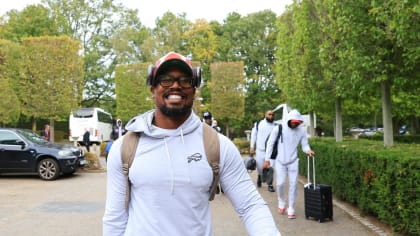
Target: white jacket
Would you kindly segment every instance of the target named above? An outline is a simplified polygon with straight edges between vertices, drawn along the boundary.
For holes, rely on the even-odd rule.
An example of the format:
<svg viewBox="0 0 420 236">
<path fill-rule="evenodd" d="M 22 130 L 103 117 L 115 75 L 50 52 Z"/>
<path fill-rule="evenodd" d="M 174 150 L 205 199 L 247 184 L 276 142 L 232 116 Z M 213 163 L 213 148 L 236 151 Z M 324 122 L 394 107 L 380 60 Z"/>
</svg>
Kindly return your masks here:
<svg viewBox="0 0 420 236">
<path fill-rule="evenodd" d="M 274 122 L 267 122 L 265 118 L 256 123 L 255 124 L 253 128 L 252 127 L 251 133 L 250 148 L 256 148 L 261 151 L 266 151 L 266 142 L 274 126 Z"/>
<path fill-rule="evenodd" d="M 302 151 L 306 153 L 311 150 L 308 141 L 305 129 L 306 128 L 301 125 L 292 130 L 288 125 L 288 121 L 294 119 L 303 121 L 301 114 L 297 110 L 293 110 L 289 112 L 289 113 L 285 122 L 282 122 L 282 134 L 278 142 L 278 153 L 276 159 L 276 163 L 284 165 L 290 164 L 295 161 L 298 157 L 297 148 L 300 143 L 301 145 Z M 279 130 L 277 127 L 272 129 L 267 145 L 265 160 L 269 160 L 276 140 Z"/>
<path fill-rule="evenodd" d="M 134 160 L 129 172 L 129 177 L 132 183 L 131 196 L 128 212 L 125 208 L 125 196 L 126 184 L 125 177 L 122 171 L 121 151 L 122 137 L 113 144 L 108 157 L 107 168 L 107 196 L 105 212 L 103 219 L 103 236 L 135 235 L 208 236 L 213 235 L 209 202 L 209 188 L 212 182 L 213 173 L 205 155 L 202 134 L 202 123 L 197 115 L 193 114 L 179 127 L 173 130 L 163 129 L 152 125 L 154 111 L 152 110 L 131 120 L 126 126 L 127 130 L 142 132 Z M 264 235 L 271 236 L 280 235 L 276 227 L 271 214 L 265 202 L 257 191 L 246 170 L 239 152 L 232 142 L 224 136 L 219 134 L 220 146 L 220 181 L 225 194 L 231 201 L 250 235 Z"/>
</svg>

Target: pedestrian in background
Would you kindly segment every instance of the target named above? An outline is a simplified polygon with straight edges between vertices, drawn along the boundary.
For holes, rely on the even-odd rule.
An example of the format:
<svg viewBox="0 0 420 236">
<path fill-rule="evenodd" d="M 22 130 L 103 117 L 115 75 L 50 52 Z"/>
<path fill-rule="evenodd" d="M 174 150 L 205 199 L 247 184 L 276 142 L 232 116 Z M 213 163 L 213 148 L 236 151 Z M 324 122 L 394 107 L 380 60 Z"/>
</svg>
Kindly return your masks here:
<svg viewBox="0 0 420 236">
<path fill-rule="evenodd" d="M 209 112 L 205 112 L 203 115 L 204 122 L 210 126 L 212 126 L 212 120 L 213 118 L 211 113 Z"/>
<path fill-rule="evenodd" d="M 47 123 L 46 125 L 45 123 L 44 128 L 40 133 L 40 136 L 44 138 L 45 140 L 50 141 L 50 127 Z"/>
<path fill-rule="evenodd" d="M 106 156 L 105 155 L 106 161 L 107 163 L 108 156 L 111 148 L 115 140 L 118 138 L 116 134 L 113 133 L 105 148 L 105 152 Z"/>
<path fill-rule="evenodd" d="M 86 148 L 87 152 L 90 152 L 90 133 L 88 129 L 88 128 L 83 129 L 85 130 L 84 134 L 83 135 L 83 144 Z"/>
<path fill-rule="evenodd" d="M 305 127 L 301 126 L 303 122 L 303 118 L 299 112 L 294 109 L 288 113 L 287 119 L 282 124 L 282 132 L 277 147 L 278 153 L 275 160 L 276 184 L 278 199 L 278 209 L 279 213 L 284 214 L 286 213 L 286 202 L 284 197 L 285 193 L 286 179 L 287 175 L 289 180 L 288 203 L 287 214 L 289 219 L 295 219 L 296 217 L 294 206 L 297 195 L 298 176 L 299 166 L 297 147 L 300 143 L 303 152 L 312 157 L 314 156 L 314 152 L 309 145 Z M 274 144 L 280 129 L 273 129 L 267 143 L 267 151 L 265 157 L 265 167 L 272 166 L 272 160 L 270 159 Z"/>
<path fill-rule="evenodd" d="M 213 128 L 219 133 L 221 133 L 221 129 L 218 125 L 218 124 L 217 120 L 213 120 L 212 125 Z"/>
<path fill-rule="evenodd" d="M 273 186 L 274 170 L 272 167 L 273 165 L 266 168 L 263 167 L 265 159 L 266 153 L 266 144 L 269 136 L 274 126 L 275 126 L 274 121 L 274 111 L 268 110 L 265 114 L 265 118 L 255 123 L 251 131 L 250 150 L 251 155 L 255 154 L 255 158 L 257 163 L 257 169 L 258 173 L 257 182 L 257 186 L 261 187 L 264 181 L 267 183 L 269 192 L 276 192 Z"/>
<path fill-rule="evenodd" d="M 117 136 L 114 136 L 115 138 L 116 139 L 124 135 L 126 131 L 122 124 L 122 120 L 121 119 L 117 119 L 116 122 L 116 126 L 113 131 L 113 133 Z"/>
<path fill-rule="evenodd" d="M 139 132 L 140 137 L 129 173 L 129 180 L 131 188 L 130 200 L 125 208 L 126 190 L 126 178 L 123 172 L 121 153 L 122 142 L 126 137 L 116 140 L 110 151 L 107 167 L 107 193 L 105 211 L 103 219 L 103 236 L 161 235 L 182 236 L 213 236 L 209 199 L 210 195 L 209 189 L 213 181 L 213 173 L 206 156 L 203 140 L 203 122 L 192 110 L 194 98 L 201 81 L 200 69 L 192 66 L 190 60 L 179 54 L 172 52 L 158 60 L 148 75 L 147 83 L 153 95 L 155 108 L 132 119 L 126 126 L 127 131 Z M 267 204 L 259 194 L 245 169 L 241 155 L 235 145 L 225 136 L 217 134 L 220 146 L 220 182 L 228 198 L 241 219 L 249 235 L 270 236 L 280 235 Z"/>
</svg>

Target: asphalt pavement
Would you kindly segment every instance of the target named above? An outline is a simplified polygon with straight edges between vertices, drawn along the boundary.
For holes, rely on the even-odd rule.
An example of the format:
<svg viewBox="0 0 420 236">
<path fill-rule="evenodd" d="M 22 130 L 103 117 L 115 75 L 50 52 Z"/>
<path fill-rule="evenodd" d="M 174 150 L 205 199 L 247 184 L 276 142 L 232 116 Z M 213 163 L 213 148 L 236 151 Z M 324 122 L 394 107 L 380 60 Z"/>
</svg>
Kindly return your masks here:
<svg viewBox="0 0 420 236">
<path fill-rule="evenodd" d="M 102 219 L 105 201 L 106 183 L 106 170 L 86 170 L 80 171 L 73 175 L 61 178 L 55 181 L 42 181 L 36 176 L 28 176 L 0 175 L 0 236 L 47 236 L 51 235 L 64 236 L 84 235 L 95 236 L 102 236 Z M 373 219 L 361 217 L 357 209 L 334 199 L 333 220 L 320 223 L 316 220 L 305 219 L 304 215 L 303 192 L 303 184 L 306 180 L 302 178 L 300 183 L 297 201 L 295 206 L 297 218 L 292 220 L 288 219 L 286 215 L 280 215 L 277 211 L 277 195 L 267 191 L 267 186 L 263 184 L 263 187 L 258 189 L 270 208 L 276 223 L 282 235 L 339 235 L 343 236 L 350 235 L 392 235 L 389 229 Z M 247 235 L 244 226 L 233 209 L 229 201 L 223 194 L 219 194 L 211 203 L 213 224 L 214 231 L 216 236 L 238 236 Z M 256 171 L 249 174 L 256 181 Z M 104 158 L 101 159 L 103 166 L 105 166 Z"/>
<path fill-rule="evenodd" d="M 320 223 L 314 219 L 306 219 L 304 213 L 304 207 L 303 186 L 306 182 L 306 178 L 300 178 L 299 183 L 297 200 L 295 206 L 297 219 L 288 219 L 286 215 L 281 215 L 277 210 L 277 193 L 268 192 L 267 185 L 263 184 L 258 190 L 268 205 L 278 228 L 283 236 L 294 235 L 319 235 L 323 236 L 336 235 L 346 236 L 349 235 L 368 236 L 379 235 L 383 236 L 392 234 L 389 228 L 372 218 L 362 217 L 358 209 L 350 205 L 335 198 L 333 200 L 333 220 Z M 234 211 L 228 199 L 223 194 L 219 194 L 211 204 L 213 217 L 214 230 L 216 236 L 230 236 L 247 235 L 244 227 L 236 213 Z M 256 183 L 257 175 L 256 170 L 250 174 Z"/>
</svg>

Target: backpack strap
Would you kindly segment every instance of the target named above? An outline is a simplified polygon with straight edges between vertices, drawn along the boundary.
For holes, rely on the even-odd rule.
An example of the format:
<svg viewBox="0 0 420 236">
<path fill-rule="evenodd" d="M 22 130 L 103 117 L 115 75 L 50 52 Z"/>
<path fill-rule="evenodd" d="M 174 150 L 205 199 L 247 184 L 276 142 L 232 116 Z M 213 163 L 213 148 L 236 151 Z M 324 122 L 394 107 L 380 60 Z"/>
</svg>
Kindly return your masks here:
<svg viewBox="0 0 420 236">
<path fill-rule="evenodd" d="M 282 124 L 277 125 L 279 126 L 278 129 L 279 129 L 278 132 L 276 140 L 278 140 L 281 135 L 281 143 L 283 143 L 282 128 Z"/>
<path fill-rule="evenodd" d="M 131 187 L 131 183 L 129 179 L 129 169 L 133 161 L 136 151 L 140 136 L 140 133 L 129 131 L 123 136 L 122 146 L 121 147 L 121 152 L 122 166 L 123 172 L 126 178 L 126 191 L 125 208 L 128 209 L 128 206 L 130 198 Z"/>
<path fill-rule="evenodd" d="M 258 133 L 259 124 L 261 120 L 259 120 L 255 122 L 256 130 Z"/>
<path fill-rule="evenodd" d="M 204 147 L 207 159 L 209 164 L 212 169 L 213 173 L 213 179 L 212 184 L 209 190 L 210 194 L 209 199 L 209 201 L 213 200 L 215 196 L 215 194 L 219 193 L 220 189 L 218 188 L 220 176 L 219 175 L 220 150 L 220 146 L 218 134 L 213 128 L 207 125 L 203 124 L 203 139 Z"/>
</svg>

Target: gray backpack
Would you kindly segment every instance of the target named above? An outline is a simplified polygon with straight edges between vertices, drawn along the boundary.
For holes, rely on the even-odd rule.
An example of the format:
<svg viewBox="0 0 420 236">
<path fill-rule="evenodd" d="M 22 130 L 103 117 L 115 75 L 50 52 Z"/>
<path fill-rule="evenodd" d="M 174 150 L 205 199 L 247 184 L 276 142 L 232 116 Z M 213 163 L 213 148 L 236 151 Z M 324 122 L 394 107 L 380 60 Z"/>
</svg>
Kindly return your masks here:
<svg viewBox="0 0 420 236">
<path fill-rule="evenodd" d="M 220 193 L 219 184 L 219 171 L 220 149 L 218 134 L 213 128 L 208 125 L 203 124 L 203 140 L 205 151 L 207 158 L 209 164 L 213 171 L 213 181 L 209 191 L 210 192 L 209 201 L 213 200 L 216 194 Z M 121 149 L 122 166 L 124 175 L 126 176 L 126 182 L 127 184 L 125 206 L 127 210 L 128 208 L 130 197 L 131 187 L 131 183 L 129 179 L 129 169 L 133 161 L 139 140 L 141 134 L 137 132 L 127 131 L 123 138 Z"/>
</svg>

